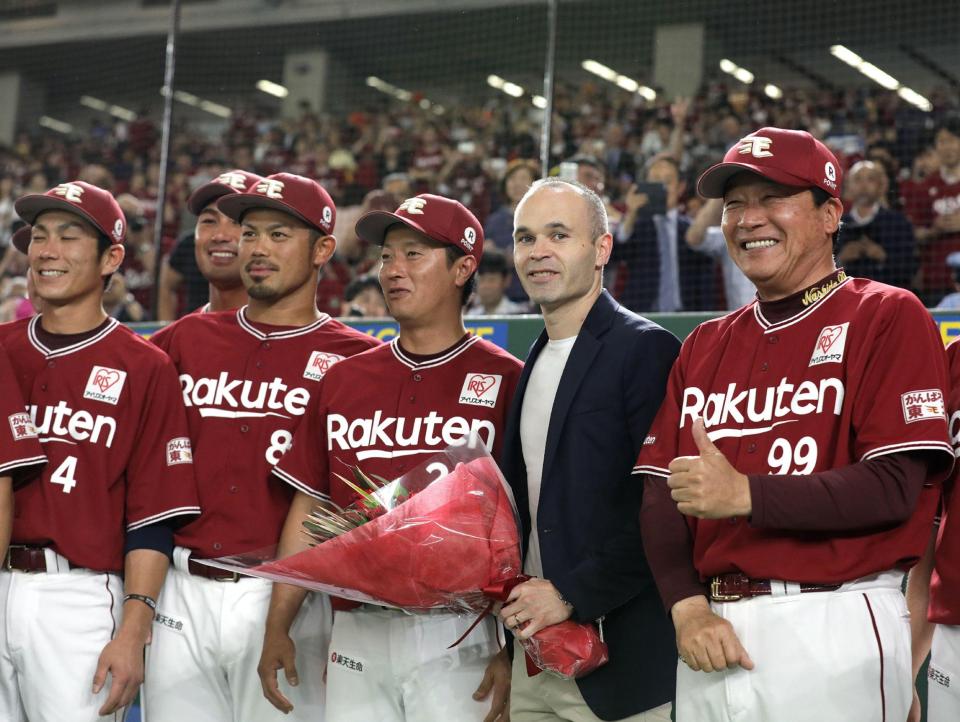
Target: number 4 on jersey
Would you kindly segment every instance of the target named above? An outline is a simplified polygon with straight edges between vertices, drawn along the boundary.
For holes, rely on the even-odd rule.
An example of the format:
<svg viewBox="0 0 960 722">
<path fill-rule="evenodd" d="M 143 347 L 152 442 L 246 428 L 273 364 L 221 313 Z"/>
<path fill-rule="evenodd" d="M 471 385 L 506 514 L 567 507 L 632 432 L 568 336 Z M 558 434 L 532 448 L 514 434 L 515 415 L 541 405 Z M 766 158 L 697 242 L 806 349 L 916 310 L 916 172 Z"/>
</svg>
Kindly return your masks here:
<svg viewBox="0 0 960 722">
<path fill-rule="evenodd" d="M 69 493 L 77 483 L 75 477 L 77 462 L 77 457 L 68 455 L 53 473 L 50 479 L 51 483 L 61 485 L 64 493 Z"/>
</svg>

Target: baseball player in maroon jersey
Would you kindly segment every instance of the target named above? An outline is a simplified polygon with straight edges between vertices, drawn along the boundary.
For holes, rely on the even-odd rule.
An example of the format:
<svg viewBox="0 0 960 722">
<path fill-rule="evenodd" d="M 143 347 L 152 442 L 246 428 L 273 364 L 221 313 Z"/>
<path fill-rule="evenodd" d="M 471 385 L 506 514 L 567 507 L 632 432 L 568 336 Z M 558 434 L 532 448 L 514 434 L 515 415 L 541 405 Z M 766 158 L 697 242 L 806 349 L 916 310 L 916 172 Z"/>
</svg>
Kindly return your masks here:
<svg viewBox="0 0 960 722">
<path fill-rule="evenodd" d="M 224 173 L 196 189 L 187 200 L 187 207 L 197 218 L 194 235 L 194 247 L 197 266 L 209 285 L 209 302 L 198 310 L 202 312 L 219 311 L 239 308 L 247 302 L 246 289 L 243 282 L 238 254 L 241 230 L 239 223 L 222 212 L 216 202 L 225 195 L 243 192 L 262 177 L 243 170 L 235 169 Z"/>
<path fill-rule="evenodd" d="M 39 442 L 35 427 L 23 401 L 12 366 L 4 348 L 0 347 L 0 489 L 0 558 L 5 559 L 10 538 L 13 516 L 13 488 L 14 476 L 19 482 L 27 472 L 35 472 L 46 460 Z M 3 418 L 8 423 L 2 424 Z"/>
<path fill-rule="evenodd" d="M 242 226 L 238 260 L 250 303 L 236 311 L 190 315 L 157 333 L 152 339 L 170 355 L 178 369 L 194 447 L 203 513 L 177 532 L 173 566 L 161 596 L 145 686 L 145 709 L 152 722 L 192 720 L 256 722 L 283 717 L 260 694 L 257 665 L 270 592 L 268 581 L 226 573 L 195 561 L 257 550 L 277 544 L 294 490 L 271 476 L 271 469 L 291 442 L 292 433 L 325 373 L 338 361 L 379 344 L 375 340 L 317 311 L 315 301 L 318 270 L 334 254 L 334 203 L 316 181 L 284 173 L 253 181 L 245 193 L 221 195 L 218 213 Z M 329 601 L 323 595 L 312 595 L 295 629 L 305 683 L 287 692 L 296 702 L 296 720 L 323 719 L 323 672 L 330 627 Z"/>
<path fill-rule="evenodd" d="M 939 302 L 942 297 L 953 290 L 953 279 L 945 258 L 952 253 L 960 250 L 960 119 L 946 116 L 937 127 L 934 136 L 934 146 L 940 167 L 918 184 L 913 202 L 908 204 L 907 209 L 914 225 L 920 253 L 922 287 L 931 305 Z"/>
<path fill-rule="evenodd" d="M 913 676 L 917 675 L 927 656 L 931 655 L 927 675 L 927 721 L 932 722 L 951 722 L 960 718 L 960 494 L 957 489 L 958 470 L 956 466 L 950 479 L 945 482 L 939 524 L 934 527 L 926 553 L 910 573 L 907 589 L 907 598 L 913 634 Z M 947 349 L 951 385 L 947 407 L 949 414 L 949 431 L 955 454 L 960 453 L 960 344 L 953 342 Z M 919 697 L 915 694 L 909 722 L 920 722 L 921 713 Z"/>
<path fill-rule="evenodd" d="M 905 719 L 911 701 L 910 632 L 901 586 L 904 570 L 918 559 L 926 545 L 940 483 L 954 462 L 943 408 L 947 377 L 942 342 L 930 316 L 911 292 L 848 276 L 834 265 L 831 246 L 842 214 L 838 161 L 826 147 L 805 132 L 765 127 L 743 138 L 698 181 L 701 195 L 724 198 L 723 229 L 731 258 L 758 289 L 758 300 L 726 316 L 700 325 L 685 341 L 670 378 L 665 399 L 638 459 L 637 473 L 646 475 L 642 516 L 644 546 L 662 596 L 676 626 L 678 650 L 677 722 L 724 720 L 868 721 Z"/>
<path fill-rule="evenodd" d="M 476 438 L 498 456 L 510 400 L 521 369 L 519 361 L 497 347 L 465 332 L 461 311 L 469 296 L 484 240 L 478 219 L 457 201 L 425 193 L 405 201 L 395 213 L 376 211 L 364 215 L 357 223 L 357 235 L 382 247 L 379 276 L 391 315 L 399 322 L 400 335 L 391 343 L 337 364 L 327 375 L 295 435 L 292 448 L 281 459 L 274 472 L 297 490 L 281 539 L 281 554 L 305 548 L 300 525 L 316 499 L 328 499 L 345 506 L 356 498 L 330 476 L 355 466 L 385 478 L 397 478 L 437 451 Z M 339 722 L 383 722 L 506 719 L 510 664 L 498 650 L 493 620 L 485 620 L 455 650 L 446 647 L 463 634 L 474 620 L 448 613 L 416 614 L 334 600 L 335 615 L 327 669 L 327 718 Z M 294 647 L 288 632 L 306 592 L 288 585 L 274 585 L 260 668 L 265 695 L 280 709 L 290 709 L 290 702 L 278 689 L 277 670 L 295 679 Z"/>
<path fill-rule="evenodd" d="M 90 721 L 106 714 L 120 720 L 143 678 L 143 648 L 149 636 L 172 542 L 158 525 L 199 513 L 186 418 L 173 365 L 163 353 L 104 313 L 101 301 L 106 283 L 123 261 L 124 215 L 109 192 L 80 181 L 61 184 L 44 194 L 23 196 L 14 203 L 18 214 L 32 225 L 30 237 L 14 239 L 19 249 L 27 254 L 43 314 L 0 327 L 0 342 L 7 349 L 19 389 L 48 460 L 42 474 L 17 488 L 11 545 L 0 581 L 0 615 L 5 621 L 0 632 L 0 719 Z"/>
</svg>

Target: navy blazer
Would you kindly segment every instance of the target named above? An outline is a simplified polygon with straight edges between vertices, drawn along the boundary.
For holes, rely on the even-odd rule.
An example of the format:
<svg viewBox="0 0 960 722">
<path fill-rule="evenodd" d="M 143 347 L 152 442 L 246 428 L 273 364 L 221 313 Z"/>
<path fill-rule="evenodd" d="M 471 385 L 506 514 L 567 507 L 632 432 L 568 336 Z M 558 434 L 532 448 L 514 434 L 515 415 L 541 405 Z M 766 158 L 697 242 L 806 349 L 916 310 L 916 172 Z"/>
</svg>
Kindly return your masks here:
<svg viewBox="0 0 960 722">
<path fill-rule="evenodd" d="M 605 720 L 619 720 L 673 700 L 677 657 L 673 627 L 664 610 L 643 552 L 639 521 L 643 485 L 630 474 L 665 392 L 668 375 L 681 344 L 670 332 L 622 307 L 604 290 L 584 321 L 564 368 L 549 420 L 538 512 L 538 531 L 544 575 L 574 607 L 574 620 L 589 621 L 604 617 L 603 626 L 610 653 L 610 663 L 576 681 L 592 713 Z M 548 339 L 545 330 L 532 346 L 515 394 L 506 428 L 502 468 L 514 492 L 523 528 L 524 554 L 530 530 L 526 472 L 520 440 L 520 411 L 531 369 Z"/>
</svg>

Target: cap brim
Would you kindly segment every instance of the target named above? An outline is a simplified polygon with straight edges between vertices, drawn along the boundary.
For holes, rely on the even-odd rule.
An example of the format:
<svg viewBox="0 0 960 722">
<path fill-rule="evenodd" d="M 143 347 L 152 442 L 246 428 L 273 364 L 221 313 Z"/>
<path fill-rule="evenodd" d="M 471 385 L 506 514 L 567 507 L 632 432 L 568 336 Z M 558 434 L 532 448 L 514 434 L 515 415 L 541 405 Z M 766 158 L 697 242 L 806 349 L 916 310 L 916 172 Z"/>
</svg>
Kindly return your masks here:
<svg viewBox="0 0 960 722">
<path fill-rule="evenodd" d="M 33 225 L 36 219 L 41 213 L 51 210 L 60 210 L 80 216 L 87 220 L 93 227 L 109 238 L 113 239 L 112 233 L 101 227 L 97 221 L 83 209 L 65 200 L 42 194 L 31 194 L 17 199 L 14 205 L 17 215 L 29 225 Z"/>
<path fill-rule="evenodd" d="M 705 198 L 723 198 L 727 182 L 735 175 L 742 172 L 750 172 L 777 183 L 794 187 L 817 187 L 806 180 L 777 169 L 746 163 L 735 163 L 727 162 L 714 165 L 701 175 L 697 184 L 697 192 Z"/>
<path fill-rule="evenodd" d="M 212 202 L 226 195 L 238 193 L 236 189 L 224 184 L 211 182 L 203 185 L 197 189 L 188 197 L 186 205 L 192 214 L 197 216 Z"/>
<path fill-rule="evenodd" d="M 16 249 L 26 255 L 32 236 L 32 226 L 28 224 L 17 229 L 11 237 L 11 242 Z"/>
<path fill-rule="evenodd" d="M 409 219 L 387 211 L 370 211 L 362 216 L 357 222 L 355 228 L 357 235 L 365 241 L 378 245 L 382 245 L 389 227 L 396 224 L 402 224 L 436 241 L 447 244 L 448 242 L 442 239 L 436 239 L 421 226 Z"/>
<path fill-rule="evenodd" d="M 259 194 L 233 193 L 222 196 L 217 202 L 217 208 L 231 219 L 239 223 L 246 212 L 255 209 L 269 209 L 282 211 L 297 218 L 322 233 L 327 234 L 327 230 L 318 226 L 290 205 L 280 200 L 268 198 Z"/>
</svg>

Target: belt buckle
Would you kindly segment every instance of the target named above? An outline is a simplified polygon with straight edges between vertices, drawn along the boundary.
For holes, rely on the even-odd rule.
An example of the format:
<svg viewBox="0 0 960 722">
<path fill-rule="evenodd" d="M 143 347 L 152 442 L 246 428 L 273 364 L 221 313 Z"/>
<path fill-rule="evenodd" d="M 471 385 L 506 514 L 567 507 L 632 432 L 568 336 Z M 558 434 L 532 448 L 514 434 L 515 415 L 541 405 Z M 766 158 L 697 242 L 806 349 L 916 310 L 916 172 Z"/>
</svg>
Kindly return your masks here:
<svg viewBox="0 0 960 722">
<path fill-rule="evenodd" d="M 233 572 L 228 576 L 216 577 L 214 580 L 223 583 L 236 583 L 240 580 L 241 576 L 238 572 Z"/>
<path fill-rule="evenodd" d="M 25 545 L 19 544 L 8 544 L 8 550 L 3 561 L 3 569 L 7 571 L 14 571 L 12 564 L 12 551 L 15 549 L 24 549 L 29 548 Z"/>
<path fill-rule="evenodd" d="M 743 594 L 722 594 L 720 591 L 720 585 L 721 581 L 719 576 L 716 576 L 711 579 L 710 588 L 711 601 L 724 602 L 737 601 L 743 598 Z"/>
</svg>

